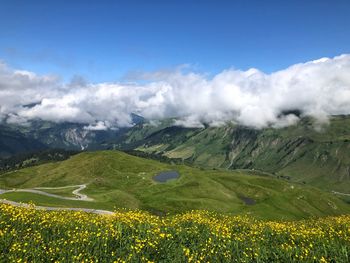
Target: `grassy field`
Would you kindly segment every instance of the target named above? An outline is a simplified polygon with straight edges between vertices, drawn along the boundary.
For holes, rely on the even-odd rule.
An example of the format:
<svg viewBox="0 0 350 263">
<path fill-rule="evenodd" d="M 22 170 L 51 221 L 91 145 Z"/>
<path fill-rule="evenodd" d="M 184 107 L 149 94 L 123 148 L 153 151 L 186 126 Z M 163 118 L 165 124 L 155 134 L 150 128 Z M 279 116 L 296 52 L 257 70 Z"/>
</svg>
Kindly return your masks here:
<svg viewBox="0 0 350 263">
<path fill-rule="evenodd" d="M 139 211 L 121 211 L 109 216 L 101 216 L 80 212 L 48 212 L 0 204 L 0 262 L 161 262 L 350 262 L 350 216 L 330 217 L 300 221 L 267 221 L 257 220 L 247 216 L 231 216 L 203 211 L 193 211 L 173 216 L 160 217 Z"/>
<path fill-rule="evenodd" d="M 31 193 L 17 192 L 2 194 L 0 198 L 5 198 L 9 200 L 26 202 L 33 201 L 36 205 L 69 207 L 79 207 L 110 210 L 118 208 L 143 209 L 157 214 L 185 212 L 194 209 L 203 209 L 232 214 L 246 214 L 265 219 L 299 219 L 314 216 L 337 215 L 350 213 L 350 205 L 333 195 L 314 188 L 297 183 L 293 183 L 257 172 L 240 170 L 236 171 L 207 170 L 194 168 L 182 165 L 173 165 L 136 157 L 117 151 L 101 151 L 97 152 L 87 152 L 76 155 L 67 160 L 28 168 L 0 175 L 0 188 L 10 189 L 15 188 L 56 187 L 83 184 L 87 184 L 87 188 L 81 192 L 94 199 L 93 202 L 64 200 Z M 152 178 L 160 171 L 177 170 L 180 174 L 180 178 L 164 183 L 155 182 Z M 67 196 L 72 189 L 60 189 L 62 196 Z"/>
</svg>

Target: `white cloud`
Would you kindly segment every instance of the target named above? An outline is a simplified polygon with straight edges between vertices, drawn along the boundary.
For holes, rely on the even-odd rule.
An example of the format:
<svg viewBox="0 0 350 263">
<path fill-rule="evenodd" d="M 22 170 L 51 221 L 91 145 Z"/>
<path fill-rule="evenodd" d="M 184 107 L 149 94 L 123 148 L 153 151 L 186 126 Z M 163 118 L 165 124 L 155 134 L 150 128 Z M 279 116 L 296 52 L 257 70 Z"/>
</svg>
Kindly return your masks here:
<svg viewBox="0 0 350 263">
<path fill-rule="evenodd" d="M 90 130 L 94 131 L 99 130 L 106 130 L 111 127 L 110 126 L 108 122 L 98 121 L 98 122 L 94 124 L 90 124 L 90 125 L 84 127 L 85 130 Z"/>
<path fill-rule="evenodd" d="M 0 63 L 0 119 L 6 119 L 10 122 L 24 122 L 28 120 L 37 118 L 60 122 L 65 121 L 87 123 L 87 129 L 105 129 L 115 127 L 129 126 L 132 124 L 131 113 L 136 113 L 150 119 L 160 119 L 174 117 L 180 119 L 175 123 L 188 127 L 201 127 L 203 123 L 218 125 L 227 121 L 233 121 L 241 124 L 258 128 L 269 126 L 280 127 L 293 124 L 298 121 L 298 116 L 291 114 L 284 116 L 280 113 L 298 109 L 303 115 L 315 117 L 323 121 L 326 116 L 336 114 L 350 114 L 350 55 L 343 55 L 333 58 L 323 58 L 309 62 L 294 65 L 286 69 L 269 74 L 265 74 L 257 69 L 251 69 L 244 71 L 229 69 L 222 72 L 210 79 L 203 75 L 194 73 L 184 73 L 179 69 L 173 71 L 159 72 L 147 74 L 147 84 L 100 83 L 96 84 L 89 84 L 82 81 L 73 81 L 69 84 L 64 84 L 55 76 L 39 76 L 32 72 L 13 70 L 7 67 L 4 63 Z"/>
</svg>

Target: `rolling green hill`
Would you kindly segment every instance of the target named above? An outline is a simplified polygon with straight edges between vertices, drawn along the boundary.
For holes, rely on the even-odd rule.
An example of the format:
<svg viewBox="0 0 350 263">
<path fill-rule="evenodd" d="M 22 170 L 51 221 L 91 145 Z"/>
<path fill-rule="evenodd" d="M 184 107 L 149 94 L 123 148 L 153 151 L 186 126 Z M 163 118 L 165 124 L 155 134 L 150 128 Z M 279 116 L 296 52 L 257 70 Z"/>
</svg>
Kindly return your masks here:
<svg viewBox="0 0 350 263">
<path fill-rule="evenodd" d="M 328 191 L 333 190 L 344 192 L 348 192 L 350 188 L 350 116 L 333 116 L 327 124 L 320 125 L 308 118 L 304 118 L 296 125 L 278 129 L 274 128 L 268 128 L 259 130 L 230 124 L 220 127 L 186 128 L 173 126 L 170 120 L 158 126 L 153 126 L 149 124 L 138 124 L 125 134 L 123 139 L 114 145 L 115 148 L 126 149 L 135 149 L 156 156 L 164 156 L 169 158 L 180 159 L 201 167 L 232 169 L 256 169 L 272 173 L 285 178 L 319 187 Z"/>
<path fill-rule="evenodd" d="M 65 161 L 51 163 L 10 172 L 0 175 L 0 188 L 5 189 L 19 188 L 18 189 L 41 187 L 59 187 L 86 184 L 87 188 L 81 192 L 94 199 L 94 201 L 63 200 L 58 198 L 40 195 L 36 193 L 18 192 L 11 192 L 0 195 L 0 197 L 15 201 L 34 201 L 37 205 L 72 207 L 85 207 L 111 210 L 115 208 L 136 208 L 145 209 L 157 213 L 167 212 L 172 213 L 196 209 L 205 209 L 228 213 L 248 213 L 260 218 L 289 219 L 305 218 L 311 216 L 336 215 L 350 212 L 350 205 L 342 201 L 332 194 L 302 184 L 292 183 L 282 179 L 277 179 L 272 176 L 257 172 L 240 170 L 234 171 L 196 169 L 183 165 L 172 165 L 133 156 L 116 151 L 101 151 L 97 152 L 87 152 L 76 155 Z M 160 172 L 174 170 L 180 172 L 180 177 L 165 183 L 158 183 L 152 178 Z M 58 191 L 54 189 L 52 193 L 64 196 L 70 196 L 68 189 Z"/>
</svg>

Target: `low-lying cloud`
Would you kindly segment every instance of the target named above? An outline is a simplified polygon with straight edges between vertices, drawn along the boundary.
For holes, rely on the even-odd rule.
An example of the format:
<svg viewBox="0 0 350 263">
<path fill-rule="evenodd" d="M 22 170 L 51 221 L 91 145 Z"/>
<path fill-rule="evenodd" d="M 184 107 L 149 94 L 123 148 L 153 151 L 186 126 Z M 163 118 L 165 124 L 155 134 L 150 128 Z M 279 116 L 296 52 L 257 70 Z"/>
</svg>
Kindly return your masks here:
<svg viewBox="0 0 350 263">
<path fill-rule="evenodd" d="M 10 68 L 4 63 L 0 63 L 0 120 L 11 123 L 24 123 L 34 119 L 40 119 L 58 122 L 76 122 L 88 124 L 88 128 L 94 130 L 128 126 L 132 125 L 131 113 L 135 113 L 149 119 L 157 120 L 172 117 L 178 118 L 176 124 L 191 127 L 198 127 L 205 123 L 211 125 L 221 125 L 226 122 L 231 121 L 244 125 L 259 128 L 270 126 L 280 127 L 296 123 L 301 116 L 311 116 L 324 121 L 329 115 L 350 114 L 350 55 L 343 55 L 333 58 L 324 58 L 310 62 L 297 64 L 285 69 L 267 75 L 257 69 L 250 69 L 246 71 L 231 69 L 226 70 L 210 78 L 198 73 L 190 73 L 179 70 L 147 74 L 147 84 L 101 83 L 97 84 L 87 83 L 83 81 L 73 81 L 68 84 L 62 83 L 56 76 L 41 76 L 31 72 L 14 70 Z"/>
</svg>

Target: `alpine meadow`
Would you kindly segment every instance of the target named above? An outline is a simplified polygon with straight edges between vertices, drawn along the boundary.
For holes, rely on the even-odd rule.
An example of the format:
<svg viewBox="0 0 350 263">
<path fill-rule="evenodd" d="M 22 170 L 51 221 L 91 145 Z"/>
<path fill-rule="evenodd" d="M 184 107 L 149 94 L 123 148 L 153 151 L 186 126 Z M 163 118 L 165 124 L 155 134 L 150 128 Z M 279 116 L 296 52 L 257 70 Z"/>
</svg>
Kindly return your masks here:
<svg viewBox="0 0 350 263">
<path fill-rule="evenodd" d="M 350 259 L 350 2 L 341 0 L 303 1 L 220 1 L 201 0 L 157 1 L 124 0 L 81 1 L 3 0 L 0 8 L 0 262 L 113 262 L 150 263 L 215 262 L 260 263 L 281 262 L 320 263 L 348 263 Z"/>
</svg>

